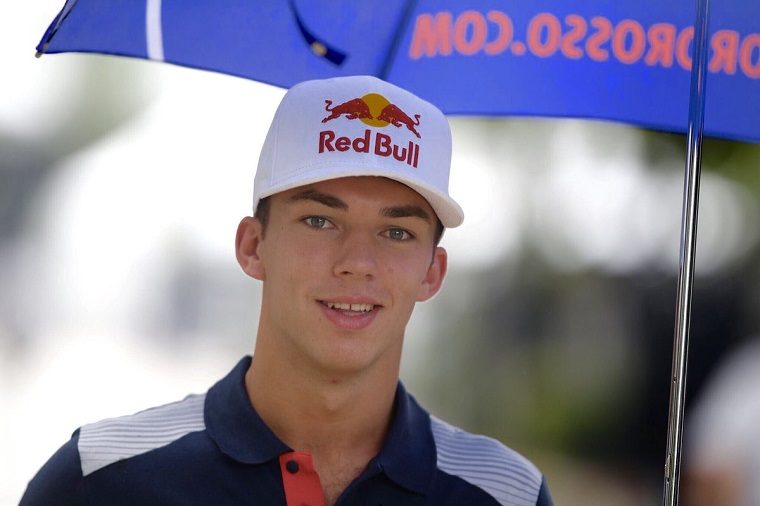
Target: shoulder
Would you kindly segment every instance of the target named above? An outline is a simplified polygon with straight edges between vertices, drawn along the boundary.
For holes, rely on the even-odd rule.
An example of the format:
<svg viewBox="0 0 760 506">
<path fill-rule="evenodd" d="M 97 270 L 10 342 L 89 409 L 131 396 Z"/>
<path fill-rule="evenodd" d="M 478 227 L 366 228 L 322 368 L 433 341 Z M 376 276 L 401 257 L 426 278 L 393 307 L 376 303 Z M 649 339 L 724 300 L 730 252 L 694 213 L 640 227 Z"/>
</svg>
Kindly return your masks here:
<svg viewBox="0 0 760 506">
<path fill-rule="evenodd" d="M 436 448 L 437 464 L 439 470 L 459 478 L 482 490 L 491 496 L 501 505 L 521 505 L 551 504 L 542 474 L 534 464 L 520 454 L 494 439 L 483 435 L 472 434 L 451 425 L 431 415 L 431 427 Z"/>
<path fill-rule="evenodd" d="M 109 419 L 83 426 L 80 430 L 78 445 L 82 474 L 86 476 L 115 462 L 131 458 L 168 445 L 190 433 L 205 430 L 204 413 L 205 394 L 188 396 L 183 400 L 145 410 L 132 415 Z"/>
<path fill-rule="evenodd" d="M 148 409 L 131 415 L 107 419 L 81 427 L 64 446 L 50 458 L 30 482 L 20 504 L 27 506 L 51 504 L 73 505 L 85 504 L 87 487 L 85 483 L 88 476 L 114 463 L 126 460 L 169 445 L 190 433 L 205 430 L 204 413 L 205 395 L 191 395 L 180 401 Z"/>
<path fill-rule="evenodd" d="M 72 505 L 85 504 L 82 482 L 82 476 L 79 456 L 77 450 L 78 430 L 68 442 L 61 447 L 44 465 L 29 483 L 25 492 L 20 502 L 20 506 L 33 506 L 51 504 Z"/>
</svg>

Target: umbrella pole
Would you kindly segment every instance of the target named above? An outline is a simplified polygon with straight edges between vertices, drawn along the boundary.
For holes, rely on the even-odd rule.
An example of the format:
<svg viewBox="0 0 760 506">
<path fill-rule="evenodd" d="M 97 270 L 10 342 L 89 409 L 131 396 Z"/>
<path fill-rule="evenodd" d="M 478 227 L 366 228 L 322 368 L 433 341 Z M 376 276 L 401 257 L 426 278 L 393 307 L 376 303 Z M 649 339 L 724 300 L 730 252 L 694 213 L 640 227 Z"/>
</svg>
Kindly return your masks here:
<svg viewBox="0 0 760 506">
<path fill-rule="evenodd" d="M 699 189 L 701 166 L 701 152 L 704 116 L 706 71 L 708 50 L 707 46 L 709 11 L 709 0 L 696 0 L 697 10 L 694 34 L 694 46 L 691 76 L 687 156 L 685 172 L 681 230 L 681 238 L 676 315 L 676 324 L 674 336 L 668 428 L 663 505 L 674 506 L 678 504 L 681 458 L 689 330 L 697 233 L 697 220 Z"/>
</svg>

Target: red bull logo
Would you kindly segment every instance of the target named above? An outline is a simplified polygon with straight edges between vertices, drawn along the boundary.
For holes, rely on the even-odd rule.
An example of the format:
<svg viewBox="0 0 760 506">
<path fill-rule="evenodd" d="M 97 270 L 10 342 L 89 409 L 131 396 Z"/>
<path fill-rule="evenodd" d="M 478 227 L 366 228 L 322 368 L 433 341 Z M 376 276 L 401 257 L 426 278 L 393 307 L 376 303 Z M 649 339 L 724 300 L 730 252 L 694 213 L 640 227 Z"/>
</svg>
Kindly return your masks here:
<svg viewBox="0 0 760 506">
<path fill-rule="evenodd" d="M 391 103 L 382 95 L 375 93 L 371 93 L 359 98 L 355 98 L 332 107 L 332 100 L 326 100 L 325 109 L 330 114 L 323 119 L 323 124 L 342 116 L 350 120 L 360 119 L 363 123 L 377 127 L 384 127 L 390 124 L 398 128 L 403 125 L 418 138 L 422 138 L 415 127 L 420 125 L 420 114 L 415 114 L 413 119 L 395 104 Z"/>
<path fill-rule="evenodd" d="M 418 138 L 422 137 L 415 127 L 420 126 L 420 114 L 409 115 L 399 107 L 389 101 L 382 95 L 375 93 L 371 93 L 362 97 L 349 100 L 333 106 L 333 100 L 325 100 L 325 109 L 329 114 L 322 119 L 322 124 L 340 118 L 351 120 L 359 120 L 363 123 L 373 127 L 382 128 L 391 125 L 397 128 L 404 127 Z M 327 130 L 320 132 L 319 141 L 319 153 L 336 151 L 341 152 L 352 150 L 358 153 L 373 153 L 379 156 L 392 157 L 413 167 L 417 168 L 419 157 L 419 145 L 411 141 L 404 147 L 394 143 L 391 136 L 377 131 L 373 137 L 371 129 L 366 129 L 363 136 L 352 138 L 337 135 L 333 130 Z"/>
<path fill-rule="evenodd" d="M 367 103 L 362 98 L 356 98 L 335 106 L 331 108 L 332 102 L 331 100 L 326 100 L 325 110 L 331 113 L 321 121 L 324 123 L 344 115 L 346 119 L 352 120 L 357 119 L 374 119 Z"/>
</svg>

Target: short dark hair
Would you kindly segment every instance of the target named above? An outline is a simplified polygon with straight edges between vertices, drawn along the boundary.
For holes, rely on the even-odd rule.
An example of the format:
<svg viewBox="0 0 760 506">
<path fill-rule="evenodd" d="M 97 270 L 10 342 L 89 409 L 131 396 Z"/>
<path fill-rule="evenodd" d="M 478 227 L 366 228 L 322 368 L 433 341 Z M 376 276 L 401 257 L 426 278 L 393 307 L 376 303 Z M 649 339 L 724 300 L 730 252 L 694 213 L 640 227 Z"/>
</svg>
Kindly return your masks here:
<svg viewBox="0 0 760 506">
<path fill-rule="evenodd" d="M 268 223 L 271 205 L 271 201 L 270 197 L 265 197 L 260 199 L 257 205 L 254 215 L 262 225 L 262 237 L 265 236 Z M 445 230 L 439 218 L 436 215 L 436 228 L 434 236 L 434 245 L 437 246 L 441 239 Z"/>
<path fill-rule="evenodd" d="M 270 197 L 265 197 L 260 199 L 255 210 L 254 216 L 258 219 L 262 226 L 262 236 L 265 236 L 266 230 L 268 224 L 271 204 L 271 200 Z"/>
</svg>

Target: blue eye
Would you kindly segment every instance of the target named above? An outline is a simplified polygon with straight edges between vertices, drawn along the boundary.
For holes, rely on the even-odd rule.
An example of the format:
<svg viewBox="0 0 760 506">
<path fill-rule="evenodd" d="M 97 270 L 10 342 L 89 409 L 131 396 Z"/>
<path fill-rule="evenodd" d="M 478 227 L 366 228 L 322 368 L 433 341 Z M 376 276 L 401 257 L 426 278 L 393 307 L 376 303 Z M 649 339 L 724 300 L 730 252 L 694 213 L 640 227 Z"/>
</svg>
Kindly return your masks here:
<svg viewBox="0 0 760 506">
<path fill-rule="evenodd" d="M 326 228 L 330 223 L 326 218 L 319 216 L 309 216 L 305 218 L 304 217 L 303 221 L 306 225 L 312 228 L 319 229 Z"/>
<path fill-rule="evenodd" d="M 395 241 L 403 241 L 411 239 L 412 235 L 407 231 L 403 229 L 397 228 L 392 228 L 387 231 L 387 236 L 391 239 Z"/>
</svg>

